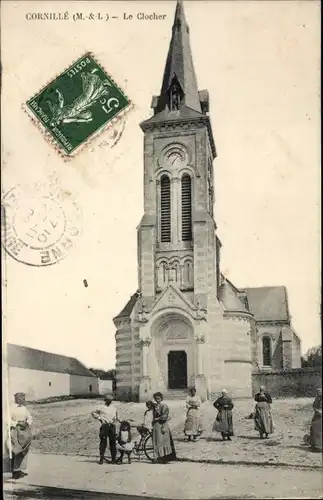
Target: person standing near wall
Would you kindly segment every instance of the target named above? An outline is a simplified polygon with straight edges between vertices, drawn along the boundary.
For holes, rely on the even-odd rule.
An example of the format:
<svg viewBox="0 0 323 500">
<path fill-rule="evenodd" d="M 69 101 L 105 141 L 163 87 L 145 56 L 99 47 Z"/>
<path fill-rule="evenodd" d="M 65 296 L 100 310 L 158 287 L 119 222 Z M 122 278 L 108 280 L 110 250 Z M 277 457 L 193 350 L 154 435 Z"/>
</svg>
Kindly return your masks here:
<svg viewBox="0 0 323 500">
<path fill-rule="evenodd" d="M 12 479 L 19 479 L 27 475 L 27 458 L 31 443 L 32 437 L 32 418 L 30 413 L 25 406 L 25 394 L 21 392 L 14 394 L 15 404 L 11 407 L 10 414 L 7 442 L 7 449 L 11 451 L 11 457 Z"/>
<path fill-rule="evenodd" d="M 116 463 L 116 456 L 117 452 L 116 443 L 116 425 L 115 425 L 118 420 L 117 412 L 115 406 L 111 404 L 113 400 L 112 396 L 107 395 L 104 399 L 105 406 L 96 410 L 91 413 L 92 417 L 100 421 L 101 425 L 99 433 L 100 442 L 99 449 L 100 458 L 99 460 L 99 464 L 102 465 L 104 460 L 104 456 L 107 446 L 107 441 L 109 438 L 109 446 L 111 458 L 112 463 Z"/>
<path fill-rule="evenodd" d="M 268 438 L 268 435 L 273 433 L 274 431 L 273 421 L 271 411 L 271 407 L 272 399 L 270 394 L 266 391 L 264 386 L 260 386 L 260 391 L 255 395 L 255 399 L 256 403 L 254 416 L 255 428 L 259 433 L 261 438 L 265 437 Z"/>
</svg>

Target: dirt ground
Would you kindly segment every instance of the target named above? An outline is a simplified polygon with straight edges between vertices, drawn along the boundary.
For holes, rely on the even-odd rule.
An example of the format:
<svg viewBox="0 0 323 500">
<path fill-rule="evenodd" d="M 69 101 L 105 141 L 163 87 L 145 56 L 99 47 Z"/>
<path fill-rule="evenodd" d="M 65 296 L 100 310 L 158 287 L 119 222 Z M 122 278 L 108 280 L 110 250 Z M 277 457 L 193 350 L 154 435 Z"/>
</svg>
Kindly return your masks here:
<svg viewBox="0 0 323 500">
<path fill-rule="evenodd" d="M 211 429 L 216 413 L 211 402 L 206 402 L 201 406 L 205 430 L 201 440 L 196 443 L 190 443 L 184 440 L 183 429 L 185 418 L 185 403 L 181 401 L 169 401 L 171 419 L 169 423 L 173 434 L 178 458 L 182 461 L 192 462 L 283 465 L 298 467 L 319 468 L 322 464 L 322 455 L 310 451 L 303 443 L 303 436 L 309 429 L 312 413 L 312 399 L 288 399 L 283 400 L 274 400 L 272 408 L 276 432 L 267 440 L 260 440 L 252 421 L 246 418 L 253 409 L 254 404 L 252 400 L 235 401 L 234 416 L 234 436 L 232 442 L 222 442 L 219 435 L 212 435 Z M 34 452 L 68 455 L 80 455 L 97 457 L 98 453 L 98 437 L 99 423 L 91 417 L 91 411 L 103 404 L 102 400 L 74 400 L 44 404 L 30 404 L 29 408 L 34 419 L 34 439 L 31 447 Z M 143 421 L 144 404 L 115 402 L 120 419 L 127 420 L 132 419 L 134 427 Z M 134 439 L 136 439 L 136 433 L 134 428 Z"/>
<path fill-rule="evenodd" d="M 4 485 L 4 500 L 28 499 L 33 500 L 65 500 L 66 498 L 94 500 L 141 500 L 181 500 L 234 499 L 254 499 L 319 498 L 322 493 L 322 478 L 319 470 L 306 470 L 281 467 L 233 465 L 173 462 L 167 465 L 155 465 L 145 462 L 134 462 L 130 464 L 114 465 L 109 463 L 99 466 L 96 459 L 81 456 L 40 454 L 30 454 L 29 475 L 18 482 L 8 479 Z"/>
</svg>

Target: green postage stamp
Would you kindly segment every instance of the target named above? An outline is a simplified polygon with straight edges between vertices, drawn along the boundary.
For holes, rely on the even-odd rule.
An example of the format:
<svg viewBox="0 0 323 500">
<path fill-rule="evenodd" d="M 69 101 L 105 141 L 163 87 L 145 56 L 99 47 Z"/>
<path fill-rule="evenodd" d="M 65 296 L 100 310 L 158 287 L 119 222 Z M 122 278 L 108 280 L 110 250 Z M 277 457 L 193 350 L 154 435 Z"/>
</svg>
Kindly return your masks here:
<svg viewBox="0 0 323 500">
<path fill-rule="evenodd" d="M 108 126 L 121 117 L 131 107 L 132 103 L 124 93 L 99 64 L 91 53 L 87 53 L 75 62 L 24 104 L 24 108 L 44 134 L 49 142 L 53 143 L 60 153 L 66 157 L 73 157 L 80 149 Z"/>
</svg>

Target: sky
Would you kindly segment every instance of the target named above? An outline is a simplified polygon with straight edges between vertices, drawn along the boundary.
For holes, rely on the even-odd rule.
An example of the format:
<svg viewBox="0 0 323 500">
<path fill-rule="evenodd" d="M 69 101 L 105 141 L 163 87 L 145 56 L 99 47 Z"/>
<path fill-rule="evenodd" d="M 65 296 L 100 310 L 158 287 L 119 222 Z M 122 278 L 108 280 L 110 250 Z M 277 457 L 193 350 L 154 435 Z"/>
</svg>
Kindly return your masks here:
<svg viewBox="0 0 323 500">
<path fill-rule="evenodd" d="M 108 369 L 115 366 L 115 328 L 112 321 L 137 288 L 137 227 L 143 212 L 143 134 L 138 124 L 150 116 L 151 96 L 159 93 L 175 9 L 175 2 L 95 2 L 84 2 L 4 2 L 2 9 L 2 53 L 3 75 L 2 108 L 3 194 L 18 184 L 40 183 L 66 191 L 82 212 L 82 234 L 63 261 L 48 267 L 31 267 L 6 257 L 5 333 L 7 341 L 78 358 L 89 367 Z M 219 1 L 184 1 L 199 89 L 207 88 L 210 95 L 210 113 L 218 156 L 214 162 L 215 184 L 215 217 L 222 246 L 221 265 L 223 273 L 238 287 L 272 285 L 283 285 L 287 287 L 293 326 L 302 340 L 302 351 L 320 343 L 320 86 L 319 1 L 241 1 L 237 2 Z M 105 133 L 68 164 L 61 159 L 21 109 L 21 105 L 57 74 L 89 49 L 133 101 L 134 107 L 127 115 L 121 139 L 113 149 L 109 145 L 109 132 Z M 81 10 L 119 16 L 115 22 L 71 21 L 73 14 Z M 68 21 L 27 21 L 26 12 L 69 12 Z M 166 14 L 164 21 L 138 21 L 135 16 L 141 12 Z M 124 21 L 124 13 L 133 15 L 133 21 Z"/>
</svg>

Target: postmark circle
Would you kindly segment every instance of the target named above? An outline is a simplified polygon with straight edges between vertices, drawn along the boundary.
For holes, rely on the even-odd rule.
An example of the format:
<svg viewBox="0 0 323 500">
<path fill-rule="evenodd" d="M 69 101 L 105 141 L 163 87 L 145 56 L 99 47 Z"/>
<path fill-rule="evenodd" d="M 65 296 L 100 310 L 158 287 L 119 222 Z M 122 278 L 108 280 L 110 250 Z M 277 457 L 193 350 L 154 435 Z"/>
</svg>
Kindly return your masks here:
<svg viewBox="0 0 323 500">
<path fill-rule="evenodd" d="M 71 200 L 71 194 L 60 190 L 32 189 L 20 186 L 16 186 L 5 194 L 2 200 L 2 214 L 3 218 L 2 229 L 2 244 L 7 253 L 17 261 L 28 265 L 41 267 L 52 265 L 66 257 L 75 244 L 78 237 L 81 233 L 81 213 L 75 201 Z"/>
</svg>

